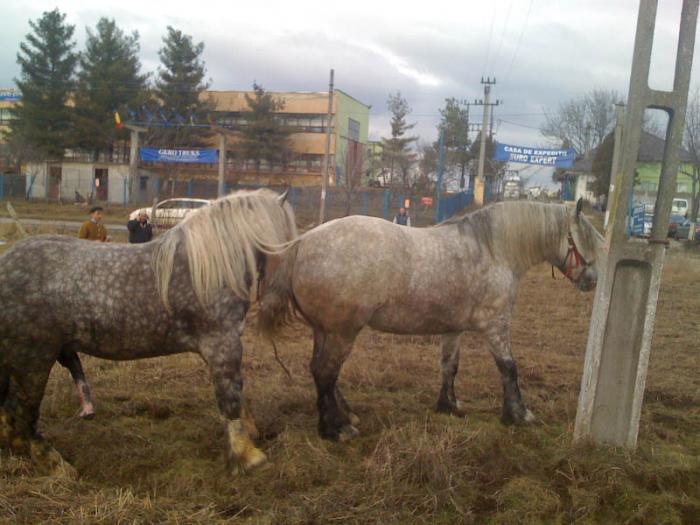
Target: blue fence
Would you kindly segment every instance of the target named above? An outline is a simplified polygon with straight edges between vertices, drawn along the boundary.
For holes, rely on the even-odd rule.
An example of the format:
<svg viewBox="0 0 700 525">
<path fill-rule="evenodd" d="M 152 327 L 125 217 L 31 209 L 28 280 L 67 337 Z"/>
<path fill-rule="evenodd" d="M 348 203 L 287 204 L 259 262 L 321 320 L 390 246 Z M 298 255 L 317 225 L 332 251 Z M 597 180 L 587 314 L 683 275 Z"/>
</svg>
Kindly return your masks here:
<svg viewBox="0 0 700 525">
<path fill-rule="evenodd" d="M 436 217 L 438 222 L 444 221 L 469 206 L 473 201 L 474 197 L 472 191 L 467 191 L 441 197 L 440 209 L 439 209 Z"/>
</svg>

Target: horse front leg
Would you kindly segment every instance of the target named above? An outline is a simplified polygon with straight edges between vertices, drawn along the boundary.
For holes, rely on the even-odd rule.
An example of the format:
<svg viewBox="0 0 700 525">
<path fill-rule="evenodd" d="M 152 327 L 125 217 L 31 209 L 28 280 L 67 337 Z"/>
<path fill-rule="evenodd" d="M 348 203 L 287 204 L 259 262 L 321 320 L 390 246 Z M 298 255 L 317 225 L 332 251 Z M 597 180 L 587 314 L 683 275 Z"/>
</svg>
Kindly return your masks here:
<svg viewBox="0 0 700 525">
<path fill-rule="evenodd" d="M 225 430 L 228 437 L 228 456 L 232 470 L 236 471 L 239 467 L 246 471 L 254 468 L 264 463 L 268 457 L 254 445 L 253 440 L 257 434 L 257 429 L 243 404 L 241 366 L 243 348 L 240 338 L 240 329 L 233 332 L 217 335 L 209 334 L 200 342 L 200 353 L 209 366 L 219 410 L 224 420 Z"/>
<path fill-rule="evenodd" d="M 83 370 L 81 361 L 77 353 L 72 348 L 64 346 L 58 356 L 58 362 L 64 367 L 68 369 L 71 375 L 78 393 L 81 409 L 79 417 L 83 419 L 93 419 L 95 415 L 94 405 L 90 386 L 87 381 L 85 374 Z"/>
<path fill-rule="evenodd" d="M 463 418 L 467 414 L 457 399 L 454 390 L 454 381 L 459 368 L 461 331 L 460 333 L 448 334 L 442 336 L 442 351 L 441 364 L 442 384 L 437 403 L 436 410 L 439 412 L 452 414 Z"/>
<path fill-rule="evenodd" d="M 490 326 L 486 333 L 487 338 L 490 345 L 490 350 L 494 358 L 502 379 L 504 395 L 502 416 L 501 420 L 506 425 L 531 423 L 535 420 L 532 413 L 525 405 L 519 388 L 517 366 L 511 351 L 510 321 L 501 319 Z"/>
</svg>

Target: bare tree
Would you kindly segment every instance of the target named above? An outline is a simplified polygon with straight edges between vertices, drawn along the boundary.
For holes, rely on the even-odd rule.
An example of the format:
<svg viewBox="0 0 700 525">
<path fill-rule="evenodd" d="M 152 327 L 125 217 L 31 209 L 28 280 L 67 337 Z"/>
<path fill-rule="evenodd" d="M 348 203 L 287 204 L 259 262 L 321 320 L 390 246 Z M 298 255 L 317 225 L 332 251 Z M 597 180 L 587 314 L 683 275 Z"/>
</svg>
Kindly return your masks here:
<svg viewBox="0 0 700 525">
<path fill-rule="evenodd" d="M 567 141 L 575 150 L 581 154 L 598 146 L 615 125 L 615 119 L 614 104 L 620 102 L 622 98 L 616 90 L 596 89 L 579 97 L 560 103 L 556 110 L 552 111 L 545 110 L 545 121 L 540 130 L 543 135 L 561 141 Z"/>
<path fill-rule="evenodd" d="M 363 171 L 365 167 L 365 155 L 361 144 L 354 141 L 348 141 L 347 145 L 342 151 L 339 157 L 340 163 L 343 167 L 341 180 L 343 189 L 345 194 L 345 216 L 351 215 L 351 209 L 353 196 L 357 188 L 361 186 Z"/>
<path fill-rule="evenodd" d="M 691 222 L 690 235 L 692 235 L 695 230 L 694 226 L 697 221 L 700 204 L 700 89 L 696 87 L 694 92 L 688 103 L 685 124 L 683 144 L 690 155 L 692 168 L 691 172 L 683 171 L 683 173 L 690 177 L 692 182 L 691 197 L 691 208 L 688 218 Z"/>
</svg>

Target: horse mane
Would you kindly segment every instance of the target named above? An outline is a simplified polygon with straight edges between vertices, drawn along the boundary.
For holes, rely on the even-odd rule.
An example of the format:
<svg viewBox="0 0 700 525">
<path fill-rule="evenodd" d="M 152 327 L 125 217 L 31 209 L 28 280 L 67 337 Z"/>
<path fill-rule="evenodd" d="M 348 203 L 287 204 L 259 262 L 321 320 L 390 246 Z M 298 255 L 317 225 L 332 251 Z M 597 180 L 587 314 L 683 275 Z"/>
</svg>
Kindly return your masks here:
<svg viewBox="0 0 700 525">
<path fill-rule="evenodd" d="M 257 282 L 259 275 L 256 256 L 260 253 L 278 253 L 285 247 L 285 243 L 297 236 L 295 220 L 290 205 L 279 203 L 279 195 L 271 190 L 260 189 L 253 191 L 243 190 L 221 198 L 187 216 L 184 220 L 156 240 L 153 260 L 159 294 L 165 306 L 169 307 L 168 294 L 176 253 L 180 247 L 184 249 L 194 292 L 199 302 L 204 305 L 208 304 L 213 294 L 226 286 L 241 298 L 248 299 L 252 283 Z"/>
<path fill-rule="evenodd" d="M 569 210 L 566 205 L 527 201 L 507 201 L 491 204 L 481 209 L 456 217 L 451 218 L 439 225 L 456 225 L 462 230 L 469 228 L 480 246 L 485 246 L 494 257 L 507 261 L 514 270 L 524 270 L 541 261 L 548 255 L 556 252 L 562 239 L 569 229 Z M 602 237 L 582 214 L 577 229 L 577 242 L 582 253 L 588 258 L 597 256 L 599 243 Z"/>
</svg>

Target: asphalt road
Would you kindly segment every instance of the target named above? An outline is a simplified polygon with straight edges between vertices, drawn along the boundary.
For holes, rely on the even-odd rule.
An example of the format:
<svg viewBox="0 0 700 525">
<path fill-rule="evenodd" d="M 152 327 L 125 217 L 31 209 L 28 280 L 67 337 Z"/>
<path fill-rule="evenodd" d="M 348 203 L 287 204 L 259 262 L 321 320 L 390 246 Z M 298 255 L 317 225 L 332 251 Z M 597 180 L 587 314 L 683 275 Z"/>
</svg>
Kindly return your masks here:
<svg viewBox="0 0 700 525">
<path fill-rule="evenodd" d="M 20 223 L 25 226 L 32 225 L 51 225 L 60 228 L 70 229 L 78 231 L 83 221 L 48 220 L 44 219 L 32 219 L 28 218 L 26 219 L 20 219 Z M 108 232 L 127 232 L 126 224 L 120 224 L 106 223 L 105 226 Z M 5 217 L 0 217 L 0 224 L 5 224 L 14 223 L 13 219 Z"/>
</svg>

